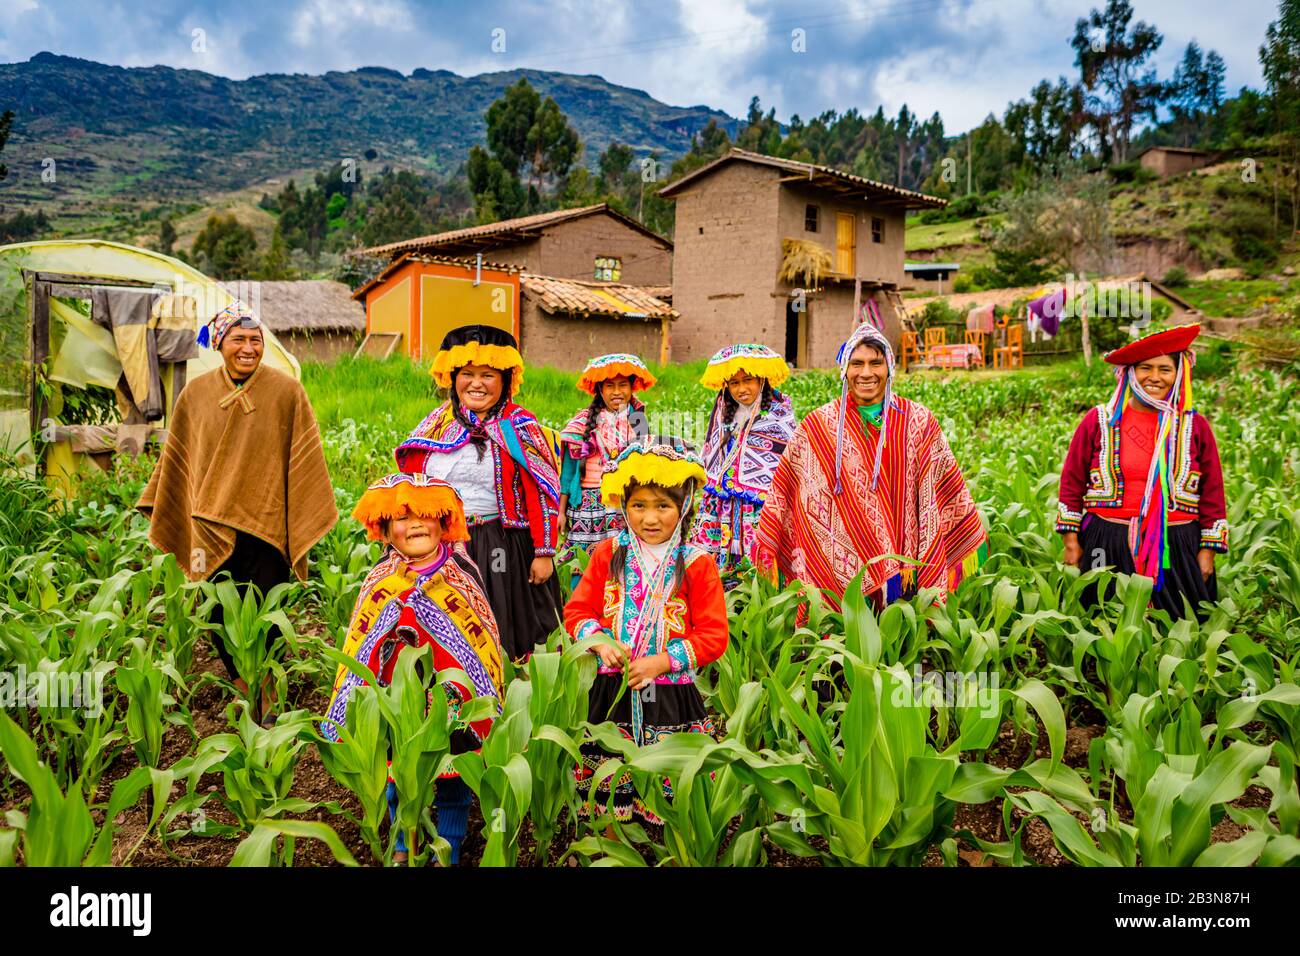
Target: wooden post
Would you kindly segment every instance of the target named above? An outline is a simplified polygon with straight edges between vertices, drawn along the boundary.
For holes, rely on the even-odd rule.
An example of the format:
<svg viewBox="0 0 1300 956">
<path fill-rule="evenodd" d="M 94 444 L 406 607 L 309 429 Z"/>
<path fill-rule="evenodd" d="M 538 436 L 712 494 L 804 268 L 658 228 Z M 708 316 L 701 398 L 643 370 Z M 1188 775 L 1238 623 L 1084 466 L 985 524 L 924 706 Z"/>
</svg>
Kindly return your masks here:
<svg viewBox="0 0 1300 956">
<path fill-rule="evenodd" d="M 671 321 L 668 317 L 664 317 L 661 321 L 661 345 L 659 363 L 666 366 L 669 363 L 671 354 Z"/>
<path fill-rule="evenodd" d="M 1081 321 L 1081 332 L 1082 348 L 1085 361 L 1085 365 L 1090 367 L 1091 363 L 1091 349 L 1087 309 L 1087 296 L 1082 296 L 1080 317 Z"/>
<path fill-rule="evenodd" d="M 855 275 L 854 288 L 854 295 L 852 319 L 850 326 L 849 333 L 856 329 L 859 323 L 860 308 L 862 288 L 861 278 Z"/>
</svg>

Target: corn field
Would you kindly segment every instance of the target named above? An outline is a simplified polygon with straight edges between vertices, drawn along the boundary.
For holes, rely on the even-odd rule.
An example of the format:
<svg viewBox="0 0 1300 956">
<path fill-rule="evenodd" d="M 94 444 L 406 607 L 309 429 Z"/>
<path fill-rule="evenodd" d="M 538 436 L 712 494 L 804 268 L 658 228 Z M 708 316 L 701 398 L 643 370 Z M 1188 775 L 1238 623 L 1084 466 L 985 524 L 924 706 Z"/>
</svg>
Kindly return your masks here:
<svg viewBox="0 0 1300 956">
<path fill-rule="evenodd" d="M 380 865 L 391 859 L 398 827 L 421 833 L 411 866 L 447 857 L 429 812 L 436 774 L 454 767 L 478 798 L 463 859 L 486 866 L 1117 866 L 1294 865 L 1300 858 L 1300 381 L 1291 369 L 1198 366 L 1197 402 L 1215 428 L 1226 478 L 1233 550 L 1218 562 L 1220 602 L 1204 623 L 1146 612 L 1150 580 L 1064 567 L 1053 525 L 1058 472 L 1073 425 L 1110 391 L 1108 369 L 1070 364 L 995 376 L 902 377 L 896 389 L 936 411 L 989 527 L 990 559 L 941 607 L 926 592 L 875 615 L 852 587 L 839 611 L 793 585 L 782 590 L 751 576 L 729 595 L 730 647 L 699 681 L 719 737 L 683 734 L 639 750 L 587 711 L 596 658 L 558 633 L 524 668 L 508 668 L 504 709 L 480 754 L 450 755 L 450 734 L 482 711 L 425 706 L 432 677 L 414 653 L 400 655 L 392 685 L 355 694 L 341 742 L 328 744 L 318 732 L 354 599 L 379 551 L 347 517 L 313 550 L 310 578 L 243 601 L 230 583 L 189 583 L 172 558 L 153 551 L 144 519 L 131 509 L 151 462 L 119 459 L 114 471 L 90 478 L 66 508 L 50 504 L 43 485 L 7 474 L 0 492 L 0 740 L 0 865 Z M 391 468 L 391 447 L 432 405 L 424 374 L 407 363 L 308 366 L 303 377 L 317 410 L 342 514 L 368 482 Z M 596 795 L 580 801 L 571 770 L 585 739 L 620 755 L 600 772 L 610 778 L 627 773 L 663 828 L 618 823 Z M 530 368 L 520 401 L 556 426 L 581 403 L 570 376 Z M 276 726 L 267 730 L 255 719 L 258 702 L 231 683 L 209 645 L 219 638 L 208 612 L 224 607 L 224 636 L 247 687 L 276 686 Z M 650 407 L 706 415 L 709 396 L 693 384 L 698 368 L 670 368 L 647 398 Z M 800 415 L 839 392 L 833 376 L 808 372 L 789 383 Z M 1099 610 L 1082 607 L 1081 591 L 1114 580 L 1116 597 Z M 390 771 L 398 787 L 397 824 L 389 825 L 385 787 Z M 565 589 L 575 568 L 558 569 Z"/>
</svg>

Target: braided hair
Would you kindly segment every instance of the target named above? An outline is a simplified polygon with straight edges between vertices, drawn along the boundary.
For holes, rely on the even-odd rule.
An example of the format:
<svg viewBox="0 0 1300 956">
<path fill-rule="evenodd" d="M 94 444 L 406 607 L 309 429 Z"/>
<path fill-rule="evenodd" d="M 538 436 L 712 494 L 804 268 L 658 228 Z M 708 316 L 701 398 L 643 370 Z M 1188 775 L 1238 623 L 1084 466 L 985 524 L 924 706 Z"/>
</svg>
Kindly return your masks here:
<svg viewBox="0 0 1300 956">
<path fill-rule="evenodd" d="M 456 385 L 456 381 L 463 367 L 453 370 L 450 397 L 454 418 L 468 430 L 471 443 L 475 446 L 479 462 L 483 460 L 489 438 L 484 423 L 496 418 L 509 402 L 513 375 L 513 369 L 498 370 L 502 377 L 502 387 L 500 396 L 494 405 L 484 413 L 476 414 L 479 420 L 477 423 L 471 423 L 460 400 Z"/>
<path fill-rule="evenodd" d="M 688 510 L 693 502 L 694 484 L 693 480 L 680 485 L 669 486 L 631 481 L 624 490 L 624 508 L 638 488 L 651 488 L 668 496 L 679 508 L 681 522 L 684 528 L 682 538 L 678 545 L 685 543 L 686 530 L 689 526 L 690 517 Z M 611 557 L 609 568 L 609 575 L 612 579 L 620 580 L 625 567 L 627 547 L 616 538 Z M 686 564 L 683 549 L 679 546 L 677 550 L 673 575 L 673 589 L 667 597 L 672 597 L 681 586 L 685 578 Z M 629 527 L 629 534 L 634 534 Z"/>
</svg>

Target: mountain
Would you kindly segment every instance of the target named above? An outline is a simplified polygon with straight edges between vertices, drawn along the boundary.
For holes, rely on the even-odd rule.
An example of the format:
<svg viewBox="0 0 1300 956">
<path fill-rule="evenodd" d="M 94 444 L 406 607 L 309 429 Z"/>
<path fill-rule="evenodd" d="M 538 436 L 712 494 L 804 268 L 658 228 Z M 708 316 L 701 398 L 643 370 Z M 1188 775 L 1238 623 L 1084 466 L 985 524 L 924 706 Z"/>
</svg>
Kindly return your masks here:
<svg viewBox="0 0 1300 956">
<path fill-rule="evenodd" d="M 552 95 L 586 144 L 585 162 L 590 163 L 611 140 L 627 143 L 643 154 L 653 150 L 670 160 L 688 151 L 692 135 L 713 119 L 734 132 L 738 121 L 706 106 L 674 107 L 659 102 L 642 91 L 614 85 L 597 76 L 518 70 L 463 77 L 449 71 L 417 69 L 408 77 L 392 69 L 369 67 L 317 76 L 270 74 L 237 81 L 199 71 L 166 67 L 126 68 L 42 52 L 23 63 L 0 64 L 0 110 L 15 110 L 14 131 L 3 155 L 11 171 L 0 192 L 6 206 L 57 204 L 46 213 L 81 217 L 116 200 L 130 207 L 157 201 L 195 201 L 211 193 L 246 189 L 269 179 L 319 168 L 345 157 L 354 157 L 370 170 L 386 164 L 423 170 L 442 177 L 454 173 L 472 146 L 485 140 L 484 111 L 508 86 L 524 76 L 543 96 Z"/>
</svg>

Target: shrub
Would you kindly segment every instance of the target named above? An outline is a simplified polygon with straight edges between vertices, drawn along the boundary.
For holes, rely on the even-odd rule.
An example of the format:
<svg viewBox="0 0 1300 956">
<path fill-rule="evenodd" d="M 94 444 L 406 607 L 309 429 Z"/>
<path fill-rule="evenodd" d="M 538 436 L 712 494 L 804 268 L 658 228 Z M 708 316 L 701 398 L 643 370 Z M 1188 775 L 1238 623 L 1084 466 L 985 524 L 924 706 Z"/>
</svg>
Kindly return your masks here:
<svg viewBox="0 0 1300 956">
<path fill-rule="evenodd" d="M 1176 288 L 1186 286 L 1190 282 L 1190 278 L 1186 268 L 1176 265 L 1166 271 L 1163 277 L 1162 281 L 1165 285 Z"/>
</svg>

